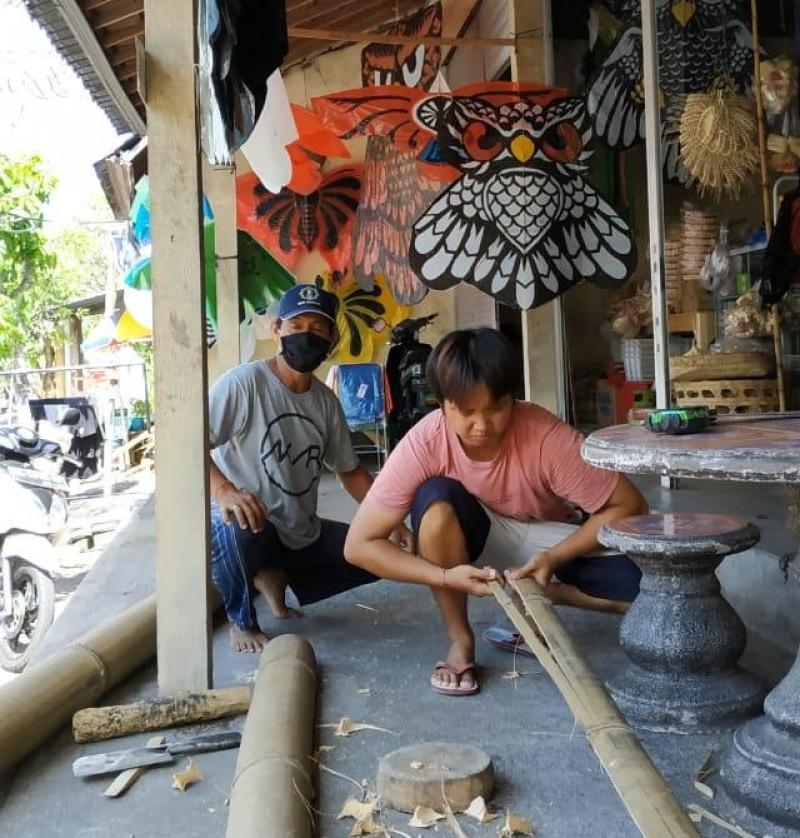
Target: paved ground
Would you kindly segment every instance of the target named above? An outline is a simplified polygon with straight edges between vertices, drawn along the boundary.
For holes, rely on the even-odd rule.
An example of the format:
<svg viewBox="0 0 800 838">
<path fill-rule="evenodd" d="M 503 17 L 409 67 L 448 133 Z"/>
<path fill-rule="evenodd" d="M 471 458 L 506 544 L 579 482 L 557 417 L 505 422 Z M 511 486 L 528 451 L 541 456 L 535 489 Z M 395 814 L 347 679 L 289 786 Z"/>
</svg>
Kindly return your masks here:
<svg viewBox="0 0 800 838">
<path fill-rule="evenodd" d="M 308 609 L 302 621 L 281 624 L 264 616 L 263 625 L 269 634 L 296 630 L 312 642 L 319 661 L 321 680 L 318 722 L 337 722 L 343 715 L 389 729 L 392 733 L 364 731 L 345 738 L 334 738 L 329 730 L 318 731 L 319 742 L 335 747 L 322 758 L 325 767 L 356 780 L 373 782 L 378 757 L 398 747 L 421 740 L 472 741 L 493 755 L 497 774 L 496 808 L 509 807 L 533 820 L 538 836 L 633 836 L 638 834 L 557 690 L 535 661 L 518 659 L 483 645 L 479 647 L 483 691 L 471 699 L 450 699 L 433 694 L 427 684 L 432 663 L 443 654 L 438 619 L 425 589 L 380 582 Z M 224 835 L 227 814 L 226 797 L 236 760 L 233 752 L 198 756 L 205 780 L 184 793 L 172 790 L 169 768 L 146 773 L 124 798 L 109 801 L 101 795 L 107 781 L 78 781 L 71 776 L 70 763 L 78 755 L 140 744 L 144 736 L 76 748 L 65 731 L 18 768 L 0 814 L 0 835 L 8 838 L 143 838 Z M 147 517 L 101 558 L 73 599 L 53 644 L 69 640 L 103 614 L 115 611 L 152 589 L 152 522 Z M 695 770 L 718 737 L 642 735 L 643 742 L 683 803 L 697 802 L 716 810 L 719 802 L 702 799 L 691 785 Z M 621 664 L 616 618 L 563 610 L 563 618 L 600 676 L 607 676 Z M 779 556 L 790 542 L 780 520 L 784 506 L 778 493 L 764 490 L 755 497 L 736 487 L 719 487 L 711 500 L 727 509 L 745 506 L 769 534 L 767 541 Z M 348 836 L 352 823 L 334 819 L 345 798 L 356 791 L 349 781 L 322 769 L 318 779 L 318 836 Z M 214 635 L 215 682 L 219 685 L 245 682 L 252 677 L 255 659 L 231 653 L 223 626 Z M 107 698 L 111 703 L 155 694 L 155 671 L 151 666 Z M 784 672 L 789 661 L 773 651 L 766 655 L 755 645 L 745 661 L 774 680 Z M 330 516 L 346 520 L 353 508 L 332 483 L 323 485 L 322 508 Z M 472 602 L 473 622 L 477 632 L 499 619 L 498 607 L 489 599 Z M 684 508 L 695 508 L 708 493 L 690 485 L 665 500 Z M 432 833 L 407 827 L 408 816 L 386 811 L 386 823 L 397 835 L 424 836 Z M 497 821 L 483 826 L 460 818 L 467 836 L 497 836 Z M 242 717 L 202 729 L 241 729 Z M 647 492 L 658 505 L 666 505 L 658 488 L 651 482 Z M 516 666 L 523 677 L 509 681 L 501 676 Z M 704 824 L 701 833 L 710 837 L 726 834 Z M 445 826 L 435 834 L 451 834 Z M 176 737 L 194 732 L 184 728 Z"/>
</svg>

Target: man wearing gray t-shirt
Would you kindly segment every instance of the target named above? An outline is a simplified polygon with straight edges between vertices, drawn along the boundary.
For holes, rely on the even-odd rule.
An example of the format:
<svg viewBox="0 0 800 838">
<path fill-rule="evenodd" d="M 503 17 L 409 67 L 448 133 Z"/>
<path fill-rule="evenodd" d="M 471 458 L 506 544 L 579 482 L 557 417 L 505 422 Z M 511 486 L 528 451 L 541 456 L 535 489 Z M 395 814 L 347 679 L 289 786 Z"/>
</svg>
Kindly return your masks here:
<svg viewBox="0 0 800 838">
<path fill-rule="evenodd" d="M 267 641 L 257 622 L 253 599 L 260 591 L 278 618 L 297 615 L 285 606 L 285 586 L 290 586 L 301 604 L 314 602 L 375 580 L 373 575 L 347 563 L 342 553 L 348 525 L 317 517 L 318 485 L 324 465 L 337 473 L 348 493 L 360 503 L 373 481 L 354 453 L 342 407 L 333 392 L 313 376 L 313 371 L 327 358 L 335 342 L 337 298 L 313 285 L 296 285 L 282 296 L 274 331 L 279 353 L 272 359 L 241 365 L 222 376 L 210 390 L 209 421 L 212 450 L 211 478 L 212 508 L 212 578 L 222 597 L 231 626 L 231 642 L 236 651 L 259 651 Z"/>
</svg>

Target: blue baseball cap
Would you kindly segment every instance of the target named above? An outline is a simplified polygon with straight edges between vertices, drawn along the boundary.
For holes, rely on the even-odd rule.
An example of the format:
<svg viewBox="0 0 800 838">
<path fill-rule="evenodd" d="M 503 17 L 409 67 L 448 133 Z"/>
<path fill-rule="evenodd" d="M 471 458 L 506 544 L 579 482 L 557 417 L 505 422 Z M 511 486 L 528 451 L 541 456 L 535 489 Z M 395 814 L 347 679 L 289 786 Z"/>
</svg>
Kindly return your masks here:
<svg viewBox="0 0 800 838">
<path fill-rule="evenodd" d="M 335 295 L 320 288 L 313 284 L 297 284 L 284 293 L 280 300 L 278 310 L 278 319 L 283 320 L 288 320 L 304 314 L 314 314 L 322 316 L 328 320 L 335 326 L 339 305 L 338 299 Z"/>
</svg>

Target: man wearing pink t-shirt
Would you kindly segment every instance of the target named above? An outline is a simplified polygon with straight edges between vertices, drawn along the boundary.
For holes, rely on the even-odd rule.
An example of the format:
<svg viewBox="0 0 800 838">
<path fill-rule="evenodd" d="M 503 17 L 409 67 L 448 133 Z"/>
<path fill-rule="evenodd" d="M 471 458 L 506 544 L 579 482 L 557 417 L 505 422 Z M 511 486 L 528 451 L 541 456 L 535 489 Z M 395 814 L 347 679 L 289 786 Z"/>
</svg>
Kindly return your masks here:
<svg viewBox="0 0 800 838">
<path fill-rule="evenodd" d="M 555 602 L 608 611 L 622 612 L 638 593 L 640 572 L 628 558 L 603 551 L 596 538 L 602 524 L 648 511 L 641 493 L 622 475 L 590 467 L 581 457 L 582 435 L 539 406 L 514 400 L 519 364 L 511 345 L 499 332 L 489 329 L 455 331 L 443 339 L 428 359 L 427 379 L 441 406 L 411 429 L 391 454 L 353 520 L 344 549 L 347 560 L 377 576 L 398 581 L 429 585 L 443 617 L 450 645 L 446 659 L 436 663 L 430 682 L 433 690 L 448 695 L 476 694 L 474 635 L 468 622 L 467 595 L 489 595 L 488 580 L 499 579 L 500 568 L 515 578 L 533 576 Z M 402 551 L 388 536 L 410 514 L 416 549 L 414 556 Z M 579 525 L 571 524 L 576 512 L 586 519 Z"/>
</svg>

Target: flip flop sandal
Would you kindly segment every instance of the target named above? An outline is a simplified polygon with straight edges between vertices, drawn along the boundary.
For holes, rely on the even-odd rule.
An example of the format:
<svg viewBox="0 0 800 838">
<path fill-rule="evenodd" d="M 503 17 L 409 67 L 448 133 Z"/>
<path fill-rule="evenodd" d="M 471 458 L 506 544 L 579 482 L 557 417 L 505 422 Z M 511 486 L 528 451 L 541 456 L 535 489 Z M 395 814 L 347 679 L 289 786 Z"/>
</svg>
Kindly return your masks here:
<svg viewBox="0 0 800 838">
<path fill-rule="evenodd" d="M 451 696 L 469 696 L 474 695 L 480 691 L 480 687 L 476 680 L 474 685 L 467 687 L 462 687 L 461 685 L 450 687 L 445 687 L 436 683 L 435 678 L 436 673 L 443 670 L 448 672 L 456 676 L 460 679 L 465 673 L 470 672 L 475 673 L 476 667 L 475 663 L 469 663 L 463 666 L 459 667 L 454 666 L 445 661 L 437 661 L 434 673 L 431 677 L 431 686 L 434 692 L 444 695 Z"/>
<path fill-rule="evenodd" d="M 530 657 L 535 659 L 535 655 L 526 644 L 521 634 L 498 626 L 492 626 L 483 632 L 482 637 L 485 641 L 505 651 Z"/>
</svg>

